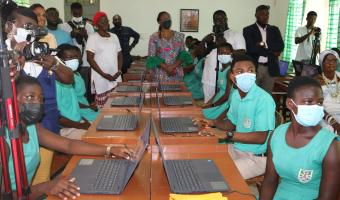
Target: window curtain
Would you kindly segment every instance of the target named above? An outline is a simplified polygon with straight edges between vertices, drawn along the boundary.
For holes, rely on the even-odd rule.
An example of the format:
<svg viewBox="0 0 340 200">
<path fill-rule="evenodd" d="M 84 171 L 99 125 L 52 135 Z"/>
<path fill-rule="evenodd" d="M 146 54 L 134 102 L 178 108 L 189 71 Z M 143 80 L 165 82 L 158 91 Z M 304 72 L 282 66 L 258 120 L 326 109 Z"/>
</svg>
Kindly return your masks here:
<svg viewBox="0 0 340 200">
<path fill-rule="evenodd" d="M 289 0 L 288 12 L 285 30 L 285 36 L 284 38 L 285 46 L 282 59 L 286 61 L 290 62 L 294 59 L 295 59 L 297 49 L 297 45 L 295 45 L 295 31 L 301 26 L 303 19 L 306 2 L 306 0 Z"/>
<path fill-rule="evenodd" d="M 17 3 L 17 5 L 27 7 L 31 6 L 30 5 L 30 4 L 29 0 L 14 0 L 15 3 Z"/>
<path fill-rule="evenodd" d="M 340 0 L 329 0 L 329 12 L 328 27 L 327 32 L 326 49 L 329 49 L 335 47 L 340 47 L 340 38 L 339 34 L 340 28 L 339 30 L 340 22 Z"/>
</svg>

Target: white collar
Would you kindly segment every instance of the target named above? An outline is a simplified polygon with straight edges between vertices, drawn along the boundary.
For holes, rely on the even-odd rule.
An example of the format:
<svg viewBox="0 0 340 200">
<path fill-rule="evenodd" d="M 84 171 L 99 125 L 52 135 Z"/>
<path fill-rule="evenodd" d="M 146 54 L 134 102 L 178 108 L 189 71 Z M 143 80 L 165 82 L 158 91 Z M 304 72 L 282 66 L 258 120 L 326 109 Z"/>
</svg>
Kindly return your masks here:
<svg viewBox="0 0 340 200">
<path fill-rule="evenodd" d="M 269 26 L 268 25 L 264 26 L 266 27 L 264 28 L 256 22 L 256 24 L 260 29 L 265 30 L 267 30 L 265 29 Z"/>
</svg>

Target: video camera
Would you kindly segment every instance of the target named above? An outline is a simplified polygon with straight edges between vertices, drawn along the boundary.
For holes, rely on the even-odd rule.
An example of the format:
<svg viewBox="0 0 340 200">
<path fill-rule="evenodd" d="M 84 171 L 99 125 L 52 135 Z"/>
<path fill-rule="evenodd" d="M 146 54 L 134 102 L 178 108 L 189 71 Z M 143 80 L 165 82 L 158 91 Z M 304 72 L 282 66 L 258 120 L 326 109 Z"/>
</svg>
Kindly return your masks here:
<svg viewBox="0 0 340 200">
<path fill-rule="evenodd" d="M 26 60 L 31 60 L 47 54 L 50 52 L 49 46 L 47 43 L 43 42 L 38 42 L 37 39 L 39 39 L 47 35 L 47 33 L 48 33 L 46 29 L 40 27 L 34 28 L 24 25 L 24 28 L 30 32 L 31 33 L 27 36 L 26 41 L 32 41 L 25 47 L 21 53 L 22 53 Z"/>
<path fill-rule="evenodd" d="M 316 38 L 319 38 L 321 34 L 321 28 L 317 27 L 315 27 L 314 30 L 314 34 Z"/>
<path fill-rule="evenodd" d="M 214 25 L 213 28 L 213 33 L 214 33 L 216 37 L 223 37 L 224 33 L 225 29 L 226 31 L 226 26 L 224 24 L 220 24 L 218 25 Z"/>
</svg>

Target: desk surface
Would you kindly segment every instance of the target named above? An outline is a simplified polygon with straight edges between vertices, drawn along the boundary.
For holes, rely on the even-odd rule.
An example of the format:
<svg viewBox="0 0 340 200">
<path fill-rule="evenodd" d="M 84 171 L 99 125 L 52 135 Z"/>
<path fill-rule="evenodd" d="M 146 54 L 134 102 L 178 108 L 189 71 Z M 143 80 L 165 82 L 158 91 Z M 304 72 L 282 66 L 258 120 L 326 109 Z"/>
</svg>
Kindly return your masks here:
<svg viewBox="0 0 340 200">
<path fill-rule="evenodd" d="M 203 146 L 189 145 L 164 145 L 164 154 L 166 159 L 212 159 L 215 163 L 224 177 L 229 187 L 233 191 L 238 191 L 244 193 L 251 194 L 250 190 L 244 180 L 241 176 L 234 163 L 230 157 L 226 145 L 207 145 Z M 169 199 L 170 189 L 168 184 L 166 175 L 163 167 L 160 155 L 156 146 L 152 146 L 152 151 L 151 178 L 151 200 L 162 200 Z M 254 198 L 250 196 L 227 192 L 222 195 L 228 197 L 228 200 L 253 200 Z"/>
<path fill-rule="evenodd" d="M 137 129 L 133 131 L 98 131 L 96 128 L 99 122 L 103 117 L 105 115 L 111 115 L 118 114 L 127 113 L 127 111 L 122 110 L 120 111 L 102 111 L 95 121 L 93 122 L 85 134 L 85 135 L 82 136 L 82 140 L 90 143 L 103 144 L 135 144 L 144 130 L 146 123 L 150 116 L 150 112 L 146 111 L 141 112 L 140 121 L 138 122 Z"/>
<path fill-rule="evenodd" d="M 146 200 L 150 199 L 150 193 L 151 191 L 149 181 L 150 183 L 151 169 L 150 163 L 151 161 L 151 149 L 148 149 L 144 155 L 136 170 L 129 181 L 129 182 L 121 195 L 97 195 L 81 194 L 77 200 L 131 200 L 135 200 L 139 199 L 142 200 Z M 92 158 L 94 157 L 80 156 L 73 156 L 67 165 L 63 173 L 61 173 L 65 176 L 69 176 L 74 168 L 75 168 L 78 162 L 82 158 Z M 51 200 L 58 200 L 60 199 L 53 196 L 50 196 L 46 199 Z"/>
</svg>

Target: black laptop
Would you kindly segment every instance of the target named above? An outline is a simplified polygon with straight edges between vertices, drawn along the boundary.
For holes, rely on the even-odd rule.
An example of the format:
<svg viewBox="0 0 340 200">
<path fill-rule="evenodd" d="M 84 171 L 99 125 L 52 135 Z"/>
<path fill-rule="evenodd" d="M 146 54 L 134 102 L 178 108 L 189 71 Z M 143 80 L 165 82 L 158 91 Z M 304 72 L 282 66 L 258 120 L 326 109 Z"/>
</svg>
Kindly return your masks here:
<svg viewBox="0 0 340 200">
<path fill-rule="evenodd" d="M 151 124 L 151 120 L 149 119 L 141 136 L 138 144 L 136 148 L 135 153 L 132 160 L 116 159 L 81 159 L 78 163 L 76 167 L 72 172 L 71 177 L 75 177 L 77 185 L 80 187 L 80 194 L 121 194 L 129 181 L 143 156 L 146 149 L 149 144 L 149 140 Z"/>
<path fill-rule="evenodd" d="M 196 193 L 219 192 L 224 192 L 229 190 L 228 184 L 227 184 L 219 170 L 213 160 L 209 159 L 191 159 L 171 160 L 165 159 L 162 145 L 160 141 L 158 133 L 153 122 L 152 123 L 154 133 L 156 138 L 156 142 L 159 148 L 164 167 L 170 188 L 172 193 L 187 194 Z"/>
</svg>

